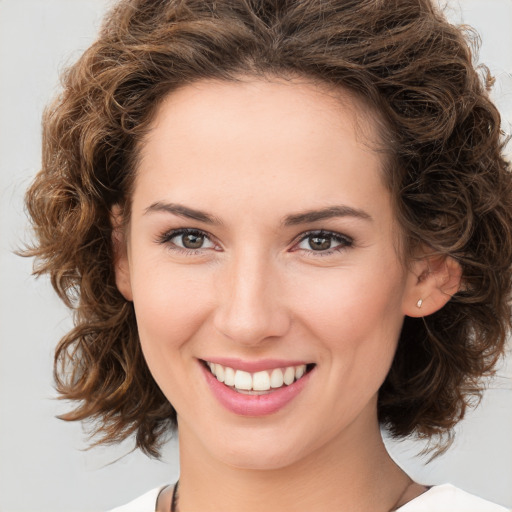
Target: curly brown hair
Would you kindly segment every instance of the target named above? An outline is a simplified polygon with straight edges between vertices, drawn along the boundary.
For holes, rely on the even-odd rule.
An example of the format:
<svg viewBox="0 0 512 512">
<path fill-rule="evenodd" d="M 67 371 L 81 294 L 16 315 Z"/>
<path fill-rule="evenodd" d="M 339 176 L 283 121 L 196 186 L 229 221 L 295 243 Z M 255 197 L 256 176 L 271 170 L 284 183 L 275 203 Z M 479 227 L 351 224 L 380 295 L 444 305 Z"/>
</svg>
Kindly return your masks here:
<svg viewBox="0 0 512 512">
<path fill-rule="evenodd" d="M 27 193 L 26 202 L 38 242 L 26 253 L 36 257 L 35 274 L 48 273 L 59 296 L 74 311 L 75 327 L 58 343 L 55 359 L 55 380 L 61 397 L 79 402 L 77 408 L 61 417 L 67 420 L 89 420 L 100 442 L 113 443 L 135 434 L 136 446 L 156 457 L 161 441 L 176 422 L 176 412 L 156 385 L 142 356 L 133 306 L 118 291 L 115 281 L 110 215 L 113 205 L 121 205 L 127 219 L 140 145 L 163 98 L 176 88 L 203 79 L 235 80 L 241 76 L 298 76 L 352 92 L 385 119 L 384 143 L 391 157 L 385 174 L 405 241 L 404 254 L 408 259 L 419 244 L 461 263 L 464 287 L 439 312 L 422 319 L 406 317 L 391 370 L 379 393 L 379 420 L 395 436 L 418 435 L 431 438 L 448 434 L 481 388 L 481 377 L 490 374 L 503 351 L 511 320 L 510 294 L 512 275 L 512 181 L 509 165 L 503 158 L 504 141 L 498 112 L 487 96 L 490 74 L 473 67 L 469 30 L 450 25 L 428 0 L 121 0 L 107 16 L 98 39 L 64 75 L 62 93 L 43 115 L 43 167 Z"/>
</svg>

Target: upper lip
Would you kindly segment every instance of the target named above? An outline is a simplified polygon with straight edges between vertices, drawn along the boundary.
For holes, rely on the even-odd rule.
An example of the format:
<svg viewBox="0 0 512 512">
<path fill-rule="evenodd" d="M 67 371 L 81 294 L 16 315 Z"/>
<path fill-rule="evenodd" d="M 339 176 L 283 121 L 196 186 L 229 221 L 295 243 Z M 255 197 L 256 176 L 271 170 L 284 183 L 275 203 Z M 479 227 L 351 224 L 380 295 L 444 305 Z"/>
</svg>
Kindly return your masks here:
<svg viewBox="0 0 512 512">
<path fill-rule="evenodd" d="M 269 359 L 263 359 L 251 361 L 236 358 L 218 357 L 211 358 L 204 358 L 203 361 L 209 362 L 232 368 L 236 370 L 242 370 L 251 373 L 278 368 L 284 368 L 292 366 L 297 366 L 310 364 L 310 362 L 302 360 Z"/>
</svg>

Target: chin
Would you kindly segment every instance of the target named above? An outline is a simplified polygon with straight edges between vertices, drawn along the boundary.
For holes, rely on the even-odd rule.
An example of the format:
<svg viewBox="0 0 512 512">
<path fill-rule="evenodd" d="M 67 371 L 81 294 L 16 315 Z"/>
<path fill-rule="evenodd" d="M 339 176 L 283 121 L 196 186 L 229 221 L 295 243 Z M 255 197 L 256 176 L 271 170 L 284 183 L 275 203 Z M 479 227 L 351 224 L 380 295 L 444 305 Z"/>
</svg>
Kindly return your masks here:
<svg viewBox="0 0 512 512">
<path fill-rule="evenodd" d="M 221 446 L 217 445 L 215 451 L 211 451 L 212 456 L 227 465 L 238 469 L 255 470 L 278 470 L 295 464 L 307 456 L 303 442 L 295 441 L 289 436 L 285 439 L 277 439 L 274 437 L 253 432 L 253 435 L 249 435 L 242 439 L 231 436 L 228 442 Z M 301 446 L 300 451 L 297 447 Z"/>
</svg>

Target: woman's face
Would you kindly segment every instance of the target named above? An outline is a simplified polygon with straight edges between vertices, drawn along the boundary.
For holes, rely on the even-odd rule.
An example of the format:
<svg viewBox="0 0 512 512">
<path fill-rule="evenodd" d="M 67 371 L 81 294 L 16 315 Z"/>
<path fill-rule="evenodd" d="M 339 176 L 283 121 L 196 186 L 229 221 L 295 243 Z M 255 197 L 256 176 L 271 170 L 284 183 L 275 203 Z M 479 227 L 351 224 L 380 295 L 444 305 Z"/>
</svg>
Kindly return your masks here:
<svg viewBox="0 0 512 512">
<path fill-rule="evenodd" d="M 340 93 L 341 101 L 312 85 L 296 82 L 247 81 L 238 83 L 200 82 L 171 93 L 160 107 L 144 145 L 133 196 L 132 215 L 126 237 L 127 254 L 121 254 L 117 266 L 118 287 L 134 303 L 143 352 L 155 380 L 177 410 L 180 439 L 204 458 L 210 457 L 238 467 L 278 468 L 346 443 L 356 445 L 377 429 L 376 396 L 392 362 L 403 319 L 408 280 L 396 250 L 397 234 L 389 193 L 382 180 L 382 156 L 372 151 L 369 139 L 377 140 L 376 123 L 348 94 Z"/>
</svg>

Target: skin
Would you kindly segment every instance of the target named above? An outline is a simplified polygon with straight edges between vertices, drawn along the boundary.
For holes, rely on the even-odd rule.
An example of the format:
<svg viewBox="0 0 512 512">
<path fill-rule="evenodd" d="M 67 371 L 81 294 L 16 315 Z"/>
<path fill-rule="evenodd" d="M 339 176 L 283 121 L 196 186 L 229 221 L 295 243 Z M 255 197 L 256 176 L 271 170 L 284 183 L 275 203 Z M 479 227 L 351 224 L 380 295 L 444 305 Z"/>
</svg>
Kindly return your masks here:
<svg viewBox="0 0 512 512">
<path fill-rule="evenodd" d="M 379 139 L 369 111 L 343 90 L 334 96 L 317 86 L 299 81 L 263 81 L 246 79 L 239 82 L 200 82 L 171 93 L 159 108 L 143 147 L 132 200 L 132 212 L 126 231 L 115 229 L 117 287 L 134 304 L 143 352 L 154 378 L 178 413 L 181 469 L 179 503 L 180 510 L 207 511 L 320 510 L 387 511 L 423 492 L 389 457 L 381 439 L 377 417 L 377 393 L 391 365 L 404 315 L 427 315 L 441 307 L 458 286 L 457 269 L 450 261 L 421 258 L 404 267 L 397 252 L 397 231 L 390 196 L 382 177 L 383 156 L 371 150 L 371 142 Z M 232 356 L 249 362 L 269 358 L 301 360 L 316 365 L 301 393 L 278 412 L 261 417 L 244 417 L 225 409 L 208 389 L 199 360 Z M 314 220 L 296 219 L 297 214 L 337 206 L 352 208 L 349 214 Z M 194 251 L 181 248 L 185 240 L 171 231 L 186 228 L 204 232 L 203 245 Z M 161 205 L 177 204 L 206 213 L 215 223 L 170 212 Z M 321 230 L 337 233 L 338 239 L 322 235 L 329 249 L 313 251 L 306 233 Z M 161 495 L 158 510 L 169 510 L 169 490 Z M 114 226 L 120 226 L 119 212 L 113 211 Z M 419 298 L 424 299 L 421 311 L 415 306 Z M 282 221 L 295 215 L 295 223 Z"/>
</svg>

